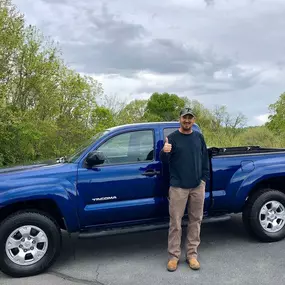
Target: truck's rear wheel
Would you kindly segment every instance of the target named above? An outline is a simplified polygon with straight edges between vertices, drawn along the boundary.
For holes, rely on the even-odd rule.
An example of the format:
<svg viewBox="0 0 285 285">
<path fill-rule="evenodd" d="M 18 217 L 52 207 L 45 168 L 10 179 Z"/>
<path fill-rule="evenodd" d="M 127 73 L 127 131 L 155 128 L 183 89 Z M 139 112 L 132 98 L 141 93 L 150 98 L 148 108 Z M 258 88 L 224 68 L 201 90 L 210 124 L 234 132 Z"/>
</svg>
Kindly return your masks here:
<svg viewBox="0 0 285 285">
<path fill-rule="evenodd" d="M 19 212 L 9 217 L 2 222 L 0 226 L 0 270 L 6 274 L 15 277 L 25 277 L 38 274 L 44 271 L 51 266 L 58 256 L 60 251 L 61 239 L 60 229 L 52 219 L 43 214 L 36 212 Z"/>
<path fill-rule="evenodd" d="M 267 242 L 272 242 L 281 240 L 285 238 L 285 194 L 281 191 L 269 189 L 264 189 L 251 196 L 243 212 L 243 221 L 247 230 L 255 237 L 262 241 Z"/>
</svg>

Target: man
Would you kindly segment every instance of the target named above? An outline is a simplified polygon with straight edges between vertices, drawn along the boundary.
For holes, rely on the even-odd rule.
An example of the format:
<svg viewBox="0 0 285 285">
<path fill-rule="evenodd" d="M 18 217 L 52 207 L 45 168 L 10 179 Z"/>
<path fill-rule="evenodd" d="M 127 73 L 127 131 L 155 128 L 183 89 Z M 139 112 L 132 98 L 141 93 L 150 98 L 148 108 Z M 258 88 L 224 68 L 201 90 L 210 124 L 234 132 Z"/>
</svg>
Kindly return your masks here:
<svg viewBox="0 0 285 285">
<path fill-rule="evenodd" d="M 200 243 L 200 228 L 203 215 L 206 182 L 209 177 L 209 162 L 206 144 L 202 134 L 191 129 L 195 121 L 195 116 L 191 109 L 185 107 L 180 113 L 180 128 L 171 134 L 166 138 L 164 146 L 161 152 L 161 160 L 169 163 L 170 182 L 169 195 L 169 209 L 170 219 L 168 239 L 168 248 L 169 258 L 167 266 L 168 271 L 176 271 L 181 254 L 181 237 L 182 233 L 181 224 L 182 218 L 185 212 L 187 201 L 188 220 L 186 244 L 186 261 L 189 265 L 191 269 L 196 270 L 201 267 L 197 259 L 197 249 Z"/>
</svg>

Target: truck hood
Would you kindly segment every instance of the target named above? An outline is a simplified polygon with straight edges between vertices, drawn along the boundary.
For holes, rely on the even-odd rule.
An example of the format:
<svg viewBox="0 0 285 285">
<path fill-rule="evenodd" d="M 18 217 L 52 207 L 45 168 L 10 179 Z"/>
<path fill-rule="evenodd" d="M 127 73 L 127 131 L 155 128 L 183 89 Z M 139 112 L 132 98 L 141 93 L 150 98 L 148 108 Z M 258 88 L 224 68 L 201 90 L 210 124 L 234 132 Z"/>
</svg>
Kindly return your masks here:
<svg viewBox="0 0 285 285">
<path fill-rule="evenodd" d="M 0 191 L 3 186 L 10 188 L 13 184 L 16 187 L 22 185 L 34 184 L 46 182 L 51 179 L 65 179 L 71 176 L 75 176 L 77 168 L 77 165 L 72 163 L 56 163 L 54 162 L 50 164 L 46 163 L 47 164 L 26 165 L 8 168 L 0 169 Z"/>
<path fill-rule="evenodd" d="M 17 166 L 4 168 L 0 168 L 0 175 L 3 174 L 8 174 L 14 172 L 19 172 L 17 173 L 27 170 L 41 168 L 44 166 L 48 165 L 50 164 L 43 163 L 39 163 L 41 164 L 25 165 Z"/>
</svg>

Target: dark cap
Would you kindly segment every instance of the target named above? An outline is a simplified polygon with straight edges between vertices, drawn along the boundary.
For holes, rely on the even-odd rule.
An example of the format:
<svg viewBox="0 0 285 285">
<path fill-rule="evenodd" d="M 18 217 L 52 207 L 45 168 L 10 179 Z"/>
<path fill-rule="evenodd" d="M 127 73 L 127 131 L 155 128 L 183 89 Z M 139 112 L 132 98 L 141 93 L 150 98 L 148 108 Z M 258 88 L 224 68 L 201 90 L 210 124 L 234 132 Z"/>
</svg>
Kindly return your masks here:
<svg viewBox="0 0 285 285">
<path fill-rule="evenodd" d="M 195 115 L 192 109 L 190 108 L 183 108 L 180 113 L 180 116 L 191 115 L 195 117 Z"/>
</svg>

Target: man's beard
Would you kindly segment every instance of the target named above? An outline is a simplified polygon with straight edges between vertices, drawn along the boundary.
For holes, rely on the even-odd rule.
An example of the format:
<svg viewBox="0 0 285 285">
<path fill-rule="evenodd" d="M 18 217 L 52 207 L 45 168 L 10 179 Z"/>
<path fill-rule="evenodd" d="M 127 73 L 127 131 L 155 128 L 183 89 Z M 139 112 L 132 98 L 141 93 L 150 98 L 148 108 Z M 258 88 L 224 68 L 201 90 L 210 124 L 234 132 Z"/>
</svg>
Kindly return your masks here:
<svg viewBox="0 0 285 285">
<path fill-rule="evenodd" d="M 189 124 L 181 124 L 181 126 L 184 131 L 188 131 L 191 130 L 191 126 L 193 125 Z"/>
</svg>

